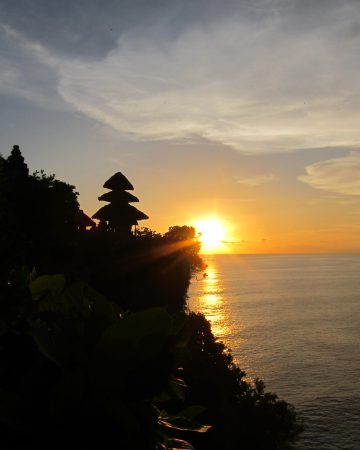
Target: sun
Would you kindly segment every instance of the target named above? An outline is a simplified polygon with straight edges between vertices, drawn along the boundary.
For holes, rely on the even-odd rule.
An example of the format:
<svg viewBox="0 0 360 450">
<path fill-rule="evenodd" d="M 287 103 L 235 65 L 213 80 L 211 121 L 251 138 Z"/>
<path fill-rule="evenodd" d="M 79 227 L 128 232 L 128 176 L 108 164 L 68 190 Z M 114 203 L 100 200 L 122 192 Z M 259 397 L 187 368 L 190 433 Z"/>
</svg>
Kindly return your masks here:
<svg viewBox="0 0 360 450">
<path fill-rule="evenodd" d="M 226 238 L 226 227 L 224 223 L 219 219 L 215 218 L 207 218 L 194 221 L 194 226 L 196 230 L 200 233 L 201 251 L 203 253 L 211 253 L 221 251 L 224 247 L 224 241 Z"/>
</svg>

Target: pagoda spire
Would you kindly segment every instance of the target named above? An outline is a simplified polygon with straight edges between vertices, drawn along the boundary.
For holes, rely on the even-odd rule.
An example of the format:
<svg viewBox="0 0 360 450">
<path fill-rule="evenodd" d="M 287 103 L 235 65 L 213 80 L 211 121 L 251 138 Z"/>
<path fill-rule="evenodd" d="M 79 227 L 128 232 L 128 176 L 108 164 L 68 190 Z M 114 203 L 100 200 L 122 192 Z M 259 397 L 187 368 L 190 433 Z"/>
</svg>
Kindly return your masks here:
<svg viewBox="0 0 360 450">
<path fill-rule="evenodd" d="M 101 208 L 91 217 L 100 221 L 99 226 L 106 229 L 106 230 L 115 232 L 123 236 L 133 236 L 132 227 L 138 225 L 138 221 L 148 219 L 148 216 L 133 206 L 128 203 L 130 203 L 139 201 L 137 197 L 126 191 L 134 189 L 133 186 L 125 176 L 121 172 L 117 172 L 104 183 L 103 187 L 111 190 L 98 197 L 99 200 L 108 202 L 109 203 Z"/>
</svg>

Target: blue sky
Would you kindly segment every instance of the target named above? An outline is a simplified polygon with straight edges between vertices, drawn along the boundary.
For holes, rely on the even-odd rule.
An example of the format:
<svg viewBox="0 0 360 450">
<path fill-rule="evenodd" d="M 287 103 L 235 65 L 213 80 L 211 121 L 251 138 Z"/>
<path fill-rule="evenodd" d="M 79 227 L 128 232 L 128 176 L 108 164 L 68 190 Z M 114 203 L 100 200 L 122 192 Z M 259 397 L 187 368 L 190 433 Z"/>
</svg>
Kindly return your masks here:
<svg viewBox="0 0 360 450">
<path fill-rule="evenodd" d="M 347 250 L 360 248 L 358 212 L 360 189 L 359 115 L 360 87 L 358 82 L 360 39 L 360 5 L 358 1 L 317 0 L 165 1 L 88 1 L 67 2 L 36 0 L 0 1 L 0 111 L 1 153 L 7 155 L 13 144 L 19 144 L 32 170 L 41 168 L 78 187 L 82 206 L 88 213 L 95 212 L 104 181 L 117 170 L 124 172 L 133 183 L 143 209 L 150 217 L 149 225 L 163 232 L 167 226 L 215 213 L 232 223 L 232 235 L 237 251 Z"/>
</svg>

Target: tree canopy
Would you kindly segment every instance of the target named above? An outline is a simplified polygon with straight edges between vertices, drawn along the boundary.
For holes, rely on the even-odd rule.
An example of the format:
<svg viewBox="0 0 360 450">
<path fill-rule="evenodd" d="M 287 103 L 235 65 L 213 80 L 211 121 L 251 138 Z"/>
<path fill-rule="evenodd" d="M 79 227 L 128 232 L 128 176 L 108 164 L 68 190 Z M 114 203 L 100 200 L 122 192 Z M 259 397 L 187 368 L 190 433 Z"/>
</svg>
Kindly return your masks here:
<svg viewBox="0 0 360 450">
<path fill-rule="evenodd" d="M 263 381 L 246 381 L 245 374 L 234 362 L 230 352 L 217 340 L 204 316 L 187 312 L 187 291 L 192 274 L 205 266 L 198 254 L 200 248 L 195 229 L 188 226 L 172 226 L 164 235 L 145 228 L 129 239 L 120 238 L 124 225 L 129 233 L 133 224 L 147 215 L 128 204 L 138 199 L 126 191 L 134 188 L 120 171 L 103 185 L 112 190 L 99 198 L 110 203 L 99 210 L 104 226 L 93 227 L 93 222 L 79 207 L 75 187 L 41 171 L 31 174 L 17 145 L 8 158 L 0 157 L 0 403 L 0 447 L 12 450 L 25 447 L 31 450 L 62 449 L 66 446 L 94 449 L 117 445 L 124 450 L 174 450 L 178 449 L 199 450 L 280 450 L 299 430 L 294 409 L 275 395 L 265 391 Z"/>
<path fill-rule="evenodd" d="M 69 252 L 74 242 L 77 230 L 77 220 L 79 209 L 75 187 L 55 178 L 55 175 L 47 175 L 42 171 L 29 174 L 29 170 L 18 146 L 14 146 L 8 158 L 0 157 L 0 203 L 2 210 L 0 217 L 0 228 L 1 232 L 0 245 L 0 250 L 3 256 L 1 265 L 3 269 L 26 264 L 34 265 L 35 261 L 40 268 L 43 264 L 36 255 L 41 254 L 48 271 L 52 262 L 61 259 L 61 255 Z"/>
</svg>

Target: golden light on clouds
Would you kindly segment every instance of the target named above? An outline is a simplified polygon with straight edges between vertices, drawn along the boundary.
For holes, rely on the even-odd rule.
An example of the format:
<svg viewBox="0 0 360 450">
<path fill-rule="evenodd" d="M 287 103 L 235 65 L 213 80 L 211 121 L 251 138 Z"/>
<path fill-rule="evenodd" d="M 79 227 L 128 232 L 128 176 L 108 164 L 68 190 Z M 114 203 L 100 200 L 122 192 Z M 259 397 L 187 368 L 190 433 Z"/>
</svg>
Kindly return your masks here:
<svg viewBox="0 0 360 450">
<path fill-rule="evenodd" d="M 92 0 L 87 10 L 76 7 L 77 2 L 64 2 L 57 12 L 50 15 L 45 1 L 13 2 L 4 0 L 0 23 L 0 89 L 4 119 L 0 121 L 0 129 L 4 149 L 19 142 L 31 171 L 40 168 L 77 187 L 81 208 L 91 216 L 99 207 L 97 198 L 104 179 L 119 170 L 133 180 L 143 209 L 150 217 L 147 227 L 165 234 L 169 227 L 185 223 L 193 225 L 201 232 L 202 254 L 360 252 L 360 84 L 359 32 L 360 0 L 298 1 L 287 2 L 283 0 L 163 2 L 128 2 L 130 6 L 124 10 L 122 1 L 110 2 L 104 7 Z M 70 32 L 77 23 L 75 42 Z M 89 34 L 89 22 L 96 31 Z M 48 28 L 54 30 L 49 40 Z M 44 122 L 48 131 L 43 134 Z"/>
</svg>

